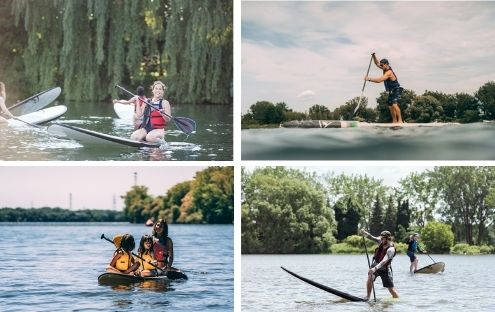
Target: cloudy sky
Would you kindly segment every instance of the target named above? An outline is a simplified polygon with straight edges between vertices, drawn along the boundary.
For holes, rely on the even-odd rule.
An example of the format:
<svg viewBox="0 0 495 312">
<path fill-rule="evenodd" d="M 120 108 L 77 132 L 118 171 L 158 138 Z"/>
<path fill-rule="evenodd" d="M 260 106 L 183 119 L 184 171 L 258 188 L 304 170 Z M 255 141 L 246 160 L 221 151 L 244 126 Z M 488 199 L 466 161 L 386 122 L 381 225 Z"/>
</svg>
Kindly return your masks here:
<svg viewBox="0 0 495 312">
<path fill-rule="evenodd" d="M 242 113 L 246 113 L 250 106 L 261 100 L 267 100 L 274 103 L 283 102 L 296 111 L 305 111 L 314 104 L 327 105 L 331 110 L 360 95 L 372 51 L 380 58 L 387 58 L 404 88 L 411 89 L 420 94 L 427 90 L 436 90 L 448 93 L 465 92 L 472 94 L 484 83 L 495 80 L 495 3 L 491 2 L 290 2 L 283 1 L 260 2 L 242 1 Z M 383 84 L 367 83 L 364 93 L 369 99 L 371 107 L 375 107 L 377 98 L 384 89 Z M 373 64 L 369 76 L 376 77 L 383 73 Z"/>
<path fill-rule="evenodd" d="M 147 186 L 149 194 L 156 196 L 165 194 L 168 189 L 176 184 L 193 178 L 196 172 L 207 168 L 203 167 L 180 166 L 176 167 L 166 167 L 150 164 L 146 166 L 76 166 L 0 166 L 0 207 L 10 207 L 37 208 L 45 206 L 69 209 L 69 194 L 72 193 L 72 206 L 74 210 L 81 209 L 112 209 L 114 196 L 116 201 L 115 209 L 120 210 L 123 206 L 120 196 L 125 194 L 134 185 L 135 171 L 137 175 L 137 184 Z"/>
</svg>

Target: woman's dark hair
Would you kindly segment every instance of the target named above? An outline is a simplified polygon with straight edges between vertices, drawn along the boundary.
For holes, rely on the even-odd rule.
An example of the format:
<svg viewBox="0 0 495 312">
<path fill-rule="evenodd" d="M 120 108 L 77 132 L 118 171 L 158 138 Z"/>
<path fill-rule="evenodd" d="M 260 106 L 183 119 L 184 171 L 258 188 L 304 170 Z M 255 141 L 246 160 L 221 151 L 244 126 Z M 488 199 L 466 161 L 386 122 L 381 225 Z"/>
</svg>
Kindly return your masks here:
<svg viewBox="0 0 495 312">
<path fill-rule="evenodd" d="M 120 247 L 122 249 L 125 251 L 132 251 L 135 247 L 135 241 L 133 236 L 129 234 L 124 234 L 122 238 L 122 239 Z"/>
<path fill-rule="evenodd" d="M 140 86 L 138 87 L 136 92 L 138 96 L 145 96 L 145 88 L 142 86 Z"/>
<path fill-rule="evenodd" d="M 138 254 L 140 254 L 140 255 L 146 251 L 146 249 L 144 246 L 145 242 L 149 242 L 151 243 L 150 252 L 152 255 L 153 251 L 153 237 L 150 235 L 143 235 L 140 242 L 138 250 Z"/>
<path fill-rule="evenodd" d="M 161 219 L 159 219 L 155 224 L 152 232 L 153 236 L 159 239 L 168 237 L 168 226 L 165 220 Z M 156 231 L 157 226 L 158 227 L 163 227 L 163 230 L 160 236 L 157 235 L 159 235 Z"/>
</svg>

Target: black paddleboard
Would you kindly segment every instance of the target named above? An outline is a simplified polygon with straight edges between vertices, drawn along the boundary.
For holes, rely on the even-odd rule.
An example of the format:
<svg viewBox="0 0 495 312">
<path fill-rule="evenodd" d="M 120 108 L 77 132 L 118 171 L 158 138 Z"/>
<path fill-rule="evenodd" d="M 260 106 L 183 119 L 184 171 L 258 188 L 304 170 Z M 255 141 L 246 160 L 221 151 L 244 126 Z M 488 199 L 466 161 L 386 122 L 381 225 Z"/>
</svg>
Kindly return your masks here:
<svg viewBox="0 0 495 312">
<path fill-rule="evenodd" d="M 351 295 L 330 287 L 321 284 L 308 279 L 290 271 L 283 267 L 281 267 L 283 270 L 297 278 L 311 285 L 323 290 L 350 301 L 360 302 L 364 302 L 368 301 L 364 298 L 361 298 Z"/>
</svg>

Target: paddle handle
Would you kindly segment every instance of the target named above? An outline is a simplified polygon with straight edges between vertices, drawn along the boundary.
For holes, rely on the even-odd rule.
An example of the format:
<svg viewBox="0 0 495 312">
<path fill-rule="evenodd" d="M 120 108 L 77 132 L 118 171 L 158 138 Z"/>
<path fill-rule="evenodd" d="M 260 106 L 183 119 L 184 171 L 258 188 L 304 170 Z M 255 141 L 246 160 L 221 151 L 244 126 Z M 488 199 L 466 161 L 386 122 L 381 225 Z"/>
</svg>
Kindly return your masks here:
<svg viewBox="0 0 495 312">
<path fill-rule="evenodd" d="M 371 266 L 369 256 L 367 250 L 367 248 L 365 238 L 363 234 L 362 239 L 363 237 L 363 243 L 364 245 L 367 258 L 368 266 L 370 270 L 371 268 Z M 372 287 L 374 299 L 375 303 L 376 301 L 376 297 L 374 285 L 374 280 L 372 276 Z"/>
</svg>

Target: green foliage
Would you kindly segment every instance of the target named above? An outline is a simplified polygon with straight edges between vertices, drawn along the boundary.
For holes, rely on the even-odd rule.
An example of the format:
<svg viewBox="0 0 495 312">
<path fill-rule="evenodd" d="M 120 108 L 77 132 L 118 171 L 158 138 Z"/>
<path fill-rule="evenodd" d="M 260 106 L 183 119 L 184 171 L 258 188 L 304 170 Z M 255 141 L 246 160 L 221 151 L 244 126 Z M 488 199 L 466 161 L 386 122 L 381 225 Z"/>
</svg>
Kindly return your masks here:
<svg viewBox="0 0 495 312">
<path fill-rule="evenodd" d="M 432 96 L 418 96 L 407 109 L 405 113 L 408 117 L 408 121 L 422 123 L 434 122 L 439 120 L 443 114 L 443 109 L 439 100 Z"/>
<path fill-rule="evenodd" d="M 450 250 L 451 254 L 468 255 L 490 254 L 491 254 L 495 253 L 495 247 L 486 245 L 479 246 L 466 244 L 467 243 L 461 243 L 453 246 Z"/>
<path fill-rule="evenodd" d="M 428 222 L 421 232 L 423 241 L 427 251 L 434 253 L 448 253 L 450 249 L 454 243 L 454 235 L 452 231 L 450 226 L 446 224 L 438 222 Z"/>
<path fill-rule="evenodd" d="M 364 252 L 364 248 L 362 248 L 354 247 L 346 243 L 337 243 L 332 245 L 330 251 L 334 254 L 360 254 Z"/>
<path fill-rule="evenodd" d="M 376 109 L 378 113 L 378 122 L 390 122 L 392 118 L 391 117 L 390 111 L 388 103 L 388 92 L 384 91 L 380 95 L 377 99 L 378 104 Z M 415 91 L 404 89 L 401 95 L 401 99 L 399 105 L 401 109 L 403 120 L 407 122 L 410 121 L 410 117 L 408 113 L 408 108 L 416 97 Z"/>
<path fill-rule="evenodd" d="M 355 205 L 349 197 L 346 206 L 341 202 L 336 203 L 334 207 L 335 217 L 337 224 L 337 239 L 341 240 L 345 238 L 358 232 L 358 227 L 360 219 L 359 209 Z"/>
<path fill-rule="evenodd" d="M 26 95 L 32 94 L 34 90 L 42 90 L 55 85 L 62 86 L 66 100 L 102 100 L 118 95 L 112 86 L 116 83 L 149 86 L 155 80 L 164 80 L 169 87 L 166 96 L 179 103 L 209 103 L 232 104 L 233 58 L 233 2 L 220 0 L 196 1 L 188 0 L 137 1 L 125 0 L 91 0 L 83 1 L 77 0 L 57 1 L 47 0 L 31 1 L 21 0 L 17 1 L 7 0 L 0 3 L 0 15 L 2 22 L 1 40 L 6 49 L 0 48 L 0 59 L 5 60 L 5 70 L 13 77 L 6 81 L 10 85 L 23 85 Z"/>
<path fill-rule="evenodd" d="M 45 207 L 41 208 L 32 208 L 28 209 L 20 208 L 0 208 L 0 222 L 123 222 L 127 220 L 122 212 L 110 210 L 95 210 L 91 209 L 79 210 L 70 210 L 59 208 L 54 208 Z"/>
<path fill-rule="evenodd" d="M 481 104 L 481 108 L 485 115 L 485 119 L 491 119 L 491 120 L 495 119 L 495 82 L 489 81 L 479 88 L 477 92 L 476 91 L 475 96 Z"/>
<path fill-rule="evenodd" d="M 393 237 L 394 235 L 395 237 L 395 232 L 397 220 L 397 211 L 395 207 L 394 208 L 394 204 L 392 196 L 390 196 L 385 214 L 383 218 L 383 228 L 390 231 Z"/>
<path fill-rule="evenodd" d="M 316 104 L 309 108 L 308 114 L 310 119 L 317 120 L 324 120 L 331 119 L 331 113 L 329 109 L 325 106 Z"/>
<path fill-rule="evenodd" d="M 456 101 L 457 117 L 461 122 L 465 123 L 476 122 L 481 120 L 480 113 L 480 104 L 478 100 L 474 96 L 464 93 L 455 94 Z"/>
<path fill-rule="evenodd" d="M 375 198 L 375 202 L 370 221 L 369 228 L 370 233 L 375 236 L 379 235 L 380 232 L 384 230 L 389 230 L 390 232 L 390 229 L 385 229 L 383 226 L 383 210 L 380 198 L 378 196 Z"/>
<path fill-rule="evenodd" d="M 333 234 L 335 227 L 333 217 L 326 199 L 326 193 L 322 186 L 313 175 L 296 170 L 279 167 L 274 168 L 266 167 L 267 168 L 256 169 L 251 173 L 243 172 L 242 185 L 242 225 L 241 244 L 243 253 L 317 253 L 328 252 L 335 241 Z"/>
</svg>

